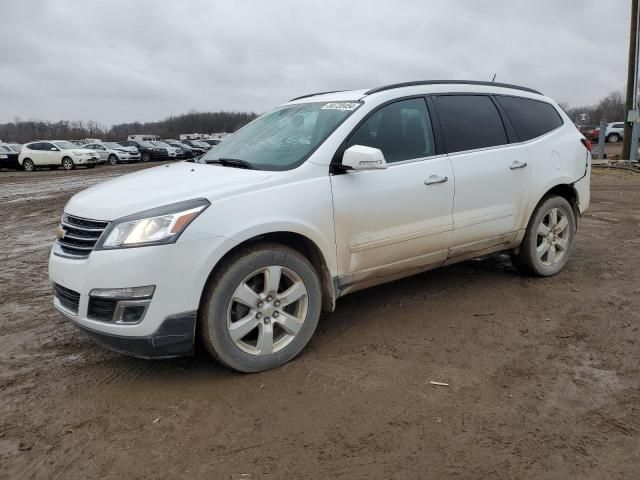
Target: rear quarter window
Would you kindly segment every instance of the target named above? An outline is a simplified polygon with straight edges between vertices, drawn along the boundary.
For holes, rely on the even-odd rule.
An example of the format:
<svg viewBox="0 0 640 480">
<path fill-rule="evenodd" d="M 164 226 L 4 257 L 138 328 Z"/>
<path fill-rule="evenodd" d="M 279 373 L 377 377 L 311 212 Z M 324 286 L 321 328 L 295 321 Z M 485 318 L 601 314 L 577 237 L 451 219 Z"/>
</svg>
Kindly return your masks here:
<svg viewBox="0 0 640 480">
<path fill-rule="evenodd" d="M 521 141 L 527 141 L 543 135 L 563 125 L 563 121 L 556 109 L 551 104 L 536 100 L 519 97 L 501 96 L 497 96 L 496 98 L 506 113 L 518 136 Z"/>
</svg>

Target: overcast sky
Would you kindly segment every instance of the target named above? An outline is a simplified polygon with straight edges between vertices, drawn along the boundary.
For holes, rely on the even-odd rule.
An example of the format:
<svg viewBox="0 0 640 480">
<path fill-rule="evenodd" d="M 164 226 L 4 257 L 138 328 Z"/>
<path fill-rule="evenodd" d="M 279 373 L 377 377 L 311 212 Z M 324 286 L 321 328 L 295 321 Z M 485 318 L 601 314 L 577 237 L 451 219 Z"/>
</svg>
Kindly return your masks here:
<svg viewBox="0 0 640 480">
<path fill-rule="evenodd" d="M 94 120 L 106 125 L 123 122 L 156 120 L 189 111 L 242 110 L 261 112 L 292 97 L 316 91 L 372 87 L 395 82 L 422 79 L 462 79 L 489 80 L 497 72 L 496 81 L 526 85 L 572 105 L 592 103 L 613 90 L 625 88 L 630 0 L 392 0 L 364 1 L 322 0 L 222 1 L 206 0 L 156 1 L 128 0 L 0 0 L 0 122 L 22 119 L 68 120 Z"/>
</svg>

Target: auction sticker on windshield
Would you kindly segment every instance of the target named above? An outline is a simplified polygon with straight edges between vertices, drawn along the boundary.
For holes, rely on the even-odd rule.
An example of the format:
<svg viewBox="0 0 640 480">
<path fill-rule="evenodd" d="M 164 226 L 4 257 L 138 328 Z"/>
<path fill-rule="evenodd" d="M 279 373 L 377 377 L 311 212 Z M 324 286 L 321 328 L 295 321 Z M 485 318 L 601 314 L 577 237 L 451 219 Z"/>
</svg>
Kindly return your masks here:
<svg viewBox="0 0 640 480">
<path fill-rule="evenodd" d="M 330 110 L 328 109 L 334 110 L 351 111 L 356 109 L 360 104 L 356 102 L 332 102 L 328 103 L 321 108 L 324 110 Z"/>
</svg>

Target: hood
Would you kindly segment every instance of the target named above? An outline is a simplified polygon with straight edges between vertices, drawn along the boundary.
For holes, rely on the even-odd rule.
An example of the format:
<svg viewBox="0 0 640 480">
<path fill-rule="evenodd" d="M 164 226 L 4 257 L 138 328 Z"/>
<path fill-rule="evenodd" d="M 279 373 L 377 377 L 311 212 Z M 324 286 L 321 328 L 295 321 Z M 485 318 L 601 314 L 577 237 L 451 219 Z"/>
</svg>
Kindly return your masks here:
<svg viewBox="0 0 640 480">
<path fill-rule="evenodd" d="M 249 170 L 186 162 L 178 162 L 144 170 L 116 178 L 96 185 L 73 196 L 64 208 L 66 213 L 89 219 L 109 221 L 144 210 L 195 198 L 206 198 L 214 203 L 216 197 L 232 193 L 241 193 L 270 178 L 274 172 Z"/>
<path fill-rule="evenodd" d="M 114 150 L 119 151 L 132 153 L 136 153 L 138 151 L 136 147 L 124 147 L 124 146 L 122 147 L 114 148 Z"/>
</svg>

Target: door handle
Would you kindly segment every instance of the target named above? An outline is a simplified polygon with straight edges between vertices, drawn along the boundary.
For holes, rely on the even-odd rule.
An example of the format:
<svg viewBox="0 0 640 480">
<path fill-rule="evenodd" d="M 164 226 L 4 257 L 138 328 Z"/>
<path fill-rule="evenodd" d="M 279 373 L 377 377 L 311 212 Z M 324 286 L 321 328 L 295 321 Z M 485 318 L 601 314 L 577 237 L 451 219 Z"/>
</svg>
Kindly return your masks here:
<svg viewBox="0 0 640 480">
<path fill-rule="evenodd" d="M 429 178 L 424 181 L 425 186 L 426 185 L 432 185 L 437 184 L 444 183 L 448 181 L 448 177 L 446 176 L 431 175 Z"/>
<path fill-rule="evenodd" d="M 515 161 L 508 167 L 512 170 L 524 168 L 527 166 L 527 162 Z"/>
</svg>

